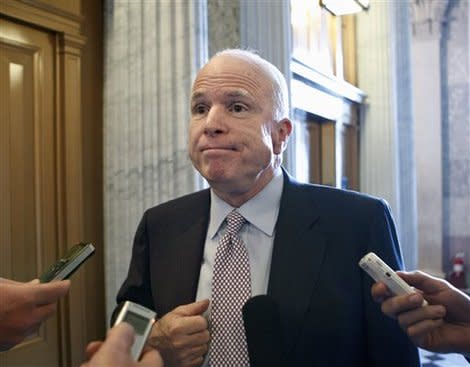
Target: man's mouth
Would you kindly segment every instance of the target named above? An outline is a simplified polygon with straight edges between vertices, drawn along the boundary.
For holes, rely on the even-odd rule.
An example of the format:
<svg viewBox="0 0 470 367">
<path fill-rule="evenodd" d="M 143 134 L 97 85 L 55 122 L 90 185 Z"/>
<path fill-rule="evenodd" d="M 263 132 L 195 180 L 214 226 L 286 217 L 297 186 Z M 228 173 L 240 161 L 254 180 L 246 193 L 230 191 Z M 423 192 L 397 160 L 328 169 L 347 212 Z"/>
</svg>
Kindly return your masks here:
<svg viewBox="0 0 470 367">
<path fill-rule="evenodd" d="M 201 150 L 202 152 L 209 151 L 237 151 L 236 147 L 232 145 L 228 146 L 212 146 L 202 147 Z"/>
</svg>

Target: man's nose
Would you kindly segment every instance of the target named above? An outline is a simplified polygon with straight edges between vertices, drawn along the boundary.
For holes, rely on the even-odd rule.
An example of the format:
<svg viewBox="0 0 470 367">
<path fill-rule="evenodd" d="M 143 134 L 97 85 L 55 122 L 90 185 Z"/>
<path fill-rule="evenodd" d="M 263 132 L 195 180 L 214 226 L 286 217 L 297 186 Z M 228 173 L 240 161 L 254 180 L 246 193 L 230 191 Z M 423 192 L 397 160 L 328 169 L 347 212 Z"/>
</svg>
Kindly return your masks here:
<svg viewBox="0 0 470 367">
<path fill-rule="evenodd" d="M 227 127 L 226 127 L 224 118 L 223 107 L 219 106 L 212 106 L 207 116 L 204 127 L 204 133 L 210 136 L 214 136 L 218 134 L 221 134 L 227 131 Z"/>
</svg>

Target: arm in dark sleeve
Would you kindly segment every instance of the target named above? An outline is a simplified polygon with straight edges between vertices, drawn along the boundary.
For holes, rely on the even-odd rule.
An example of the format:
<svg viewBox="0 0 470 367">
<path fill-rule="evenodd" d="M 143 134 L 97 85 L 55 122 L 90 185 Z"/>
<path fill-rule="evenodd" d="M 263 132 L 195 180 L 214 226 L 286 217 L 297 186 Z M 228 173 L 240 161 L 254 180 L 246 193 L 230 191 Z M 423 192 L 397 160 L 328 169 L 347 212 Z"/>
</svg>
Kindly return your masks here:
<svg viewBox="0 0 470 367">
<path fill-rule="evenodd" d="M 116 298 L 118 305 L 114 310 L 111 319 L 112 326 L 123 303 L 127 300 L 137 303 L 151 309 L 154 309 L 151 290 L 149 267 L 149 245 L 147 233 L 147 215 L 145 213 L 138 226 L 134 239 L 132 255 L 127 277 L 121 287 Z"/>
<path fill-rule="evenodd" d="M 406 367 L 414 367 L 420 366 L 419 357 L 417 349 L 412 343 L 404 332 L 400 328 L 396 320 L 391 319 L 385 316 L 381 311 L 380 305 L 374 302 L 371 296 L 371 287 L 374 281 L 365 273 L 363 273 L 363 288 L 366 314 L 368 353 L 370 362 L 370 366 L 391 367 L 397 366 Z M 393 270 L 403 269 L 403 262 L 394 222 L 389 207 L 385 201 L 379 200 L 377 205 L 370 229 L 369 244 L 368 250 L 374 252 L 388 264 Z"/>
</svg>

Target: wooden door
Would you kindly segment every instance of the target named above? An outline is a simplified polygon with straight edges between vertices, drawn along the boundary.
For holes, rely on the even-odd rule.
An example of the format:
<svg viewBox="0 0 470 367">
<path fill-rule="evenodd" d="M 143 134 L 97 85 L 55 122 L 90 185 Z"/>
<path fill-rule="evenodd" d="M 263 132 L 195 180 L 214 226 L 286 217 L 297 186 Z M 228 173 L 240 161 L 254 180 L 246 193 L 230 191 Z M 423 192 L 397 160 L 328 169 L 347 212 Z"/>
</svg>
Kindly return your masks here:
<svg viewBox="0 0 470 367">
<path fill-rule="evenodd" d="M 56 118 L 54 114 L 54 76 L 55 70 L 54 35 L 44 31 L 0 18 L 0 252 L 0 276 L 22 281 L 27 281 L 37 277 L 44 269 L 58 257 L 58 243 L 56 164 L 56 143 L 55 134 Z M 38 333 L 8 352 L 0 354 L 0 366 L 59 366 L 61 355 L 60 315 L 56 314 L 41 327 Z"/>
</svg>

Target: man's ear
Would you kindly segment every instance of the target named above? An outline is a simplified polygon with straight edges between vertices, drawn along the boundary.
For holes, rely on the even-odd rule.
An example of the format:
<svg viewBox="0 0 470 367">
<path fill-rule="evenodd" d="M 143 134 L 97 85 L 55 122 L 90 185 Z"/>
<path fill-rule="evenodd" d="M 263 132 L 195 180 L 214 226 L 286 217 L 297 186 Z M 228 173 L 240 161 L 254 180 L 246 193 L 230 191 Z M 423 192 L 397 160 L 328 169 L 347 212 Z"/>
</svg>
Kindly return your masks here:
<svg viewBox="0 0 470 367">
<path fill-rule="evenodd" d="M 278 155 L 283 152 L 287 145 L 288 138 L 292 131 L 292 122 L 287 118 L 285 118 L 275 124 L 273 136 L 273 150 L 274 154 Z"/>
</svg>

